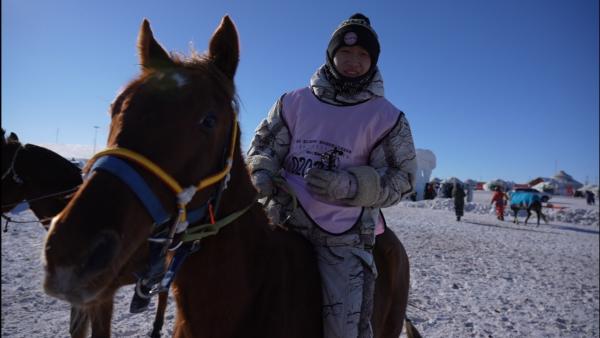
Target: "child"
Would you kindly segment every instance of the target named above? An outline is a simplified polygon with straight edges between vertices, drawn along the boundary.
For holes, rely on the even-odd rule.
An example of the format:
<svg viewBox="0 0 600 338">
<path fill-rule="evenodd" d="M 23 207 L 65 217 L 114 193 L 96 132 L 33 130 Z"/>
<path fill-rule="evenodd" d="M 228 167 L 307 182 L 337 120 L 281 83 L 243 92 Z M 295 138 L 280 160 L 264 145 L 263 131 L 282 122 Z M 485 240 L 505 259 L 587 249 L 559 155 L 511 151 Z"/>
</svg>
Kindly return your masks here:
<svg viewBox="0 0 600 338">
<path fill-rule="evenodd" d="M 507 195 L 503 192 L 501 187 L 497 186 L 495 189 L 495 193 L 492 197 L 491 204 L 496 203 L 496 208 L 495 206 L 496 211 L 497 219 L 503 221 L 504 221 L 504 210 L 506 203 L 508 199 Z"/>
<path fill-rule="evenodd" d="M 409 125 L 403 113 L 384 98 L 382 78 L 377 66 L 380 48 L 377 36 L 366 16 L 358 13 L 346 20 L 334 31 L 326 51 L 326 63 L 319 68 L 310 80 L 310 86 L 284 94 L 273 106 L 264 120 L 258 126 L 247 159 L 252 179 L 260 197 L 267 197 L 265 208 L 273 223 L 299 232 L 314 244 L 322 277 L 323 295 L 324 336 L 328 338 L 337 337 L 373 337 L 370 322 L 373 303 L 374 282 L 377 273 L 372 254 L 376 233 L 383 232 L 384 220 L 379 208 L 395 205 L 405 196 L 413 192 L 416 169 L 416 155 Z"/>
</svg>

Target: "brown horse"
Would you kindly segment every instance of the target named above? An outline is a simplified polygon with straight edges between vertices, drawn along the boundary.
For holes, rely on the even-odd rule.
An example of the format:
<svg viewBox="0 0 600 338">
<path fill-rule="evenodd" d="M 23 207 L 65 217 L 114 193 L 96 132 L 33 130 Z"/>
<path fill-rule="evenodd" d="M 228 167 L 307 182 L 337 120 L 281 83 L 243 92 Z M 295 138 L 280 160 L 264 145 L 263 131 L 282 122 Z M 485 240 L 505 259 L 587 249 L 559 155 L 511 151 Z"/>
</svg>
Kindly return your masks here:
<svg viewBox="0 0 600 338">
<path fill-rule="evenodd" d="M 33 212 L 45 229 L 49 226 L 50 220 L 66 206 L 70 195 L 82 184 L 81 170 L 74 164 L 58 154 L 46 148 L 32 144 L 21 144 L 16 134 L 12 133 L 6 138 L 2 129 L 2 213 L 7 212 L 22 201 L 26 201 Z M 95 306 L 90 306 L 83 308 L 71 307 L 70 333 L 72 338 L 83 338 L 87 336 L 88 327 L 91 323 L 92 337 L 101 337 L 110 335 L 112 308 L 112 298 L 104 302 L 97 302 Z M 163 318 L 167 303 L 167 293 L 159 295 L 156 318 L 151 336 L 159 338 L 163 323 Z M 135 282 L 134 276 L 130 271 L 127 276 L 120 278 L 121 285 L 131 284 Z"/>
<path fill-rule="evenodd" d="M 207 208 L 214 221 L 201 225 L 191 224 L 179 239 L 199 244 L 199 249 L 184 261 L 173 282 L 173 294 L 177 303 L 174 337 L 322 337 L 321 287 L 316 260 L 310 243 L 298 234 L 271 226 L 261 206 L 255 202 L 256 195 L 245 166 L 240 147 L 235 108 L 234 75 L 238 65 L 239 49 L 237 32 L 229 17 L 225 16 L 211 38 L 208 53 L 184 58 L 169 55 L 154 38 L 148 22 L 144 20 L 137 40 L 142 74 L 126 86 L 111 106 L 111 125 L 107 149 L 89 163 L 118 158 L 135 170 L 148 189 L 171 217 L 167 228 L 172 235 L 185 223 L 187 210 Z M 143 269 L 149 258 L 148 239 L 155 234 L 157 221 L 144 201 L 146 196 L 139 194 L 126 179 L 106 169 L 91 167 L 88 178 L 64 210 L 54 221 L 47 236 L 44 252 L 45 277 L 44 288 L 48 294 L 79 306 L 84 306 L 112 297 L 119 284 L 115 281 L 122 271 Z M 373 323 L 376 337 L 398 337 L 402 328 L 407 302 L 409 282 L 407 254 L 393 232 L 387 230 L 376 240 L 375 257 L 380 273 L 377 279 Z"/>
</svg>

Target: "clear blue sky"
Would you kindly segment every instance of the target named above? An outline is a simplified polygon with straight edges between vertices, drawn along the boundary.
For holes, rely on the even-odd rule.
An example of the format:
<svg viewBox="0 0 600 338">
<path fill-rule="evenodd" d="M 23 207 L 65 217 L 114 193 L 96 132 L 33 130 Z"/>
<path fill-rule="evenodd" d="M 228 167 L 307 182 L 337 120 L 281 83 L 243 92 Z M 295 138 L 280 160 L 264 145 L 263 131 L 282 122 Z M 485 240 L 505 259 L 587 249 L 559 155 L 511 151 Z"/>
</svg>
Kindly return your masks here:
<svg viewBox="0 0 600 338">
<path fill-rule="evenodd" d="M 498 178 L 522 182 L 537 176 L 553 176 L 556 169 L 565 171 L 581 182 L 597 182 L 599 167 L 599 39 L 598 0 L 428 0 L 360 1 L 356 0 L 324 1 L 158 1 L 2 0 L 2 128 L 17 133 L 24 143 L 93 144 L 96 125 L 98 148 L 104 147 L 109 121 L 107 110 L 117 91 L 137 74 L 136 36 L 143 17 L 149 18 L 156 37 L 167 49 L 187 53 L 191 42 L 197 50 L 205 50 L 210 36 L 223 15 L 228 13 L 237 25 L 241 41 L 241 59 L 236 81 L 242 104 L 241 121 L 244 146 L 248 145 L 255 127 L 282 93 L 308 84 L 310 76 L 324 62 L 325 50 L 331 33 L 341 21 L 357 11 L 368 15 L 379 36 L 382 49 L 379 65 L 384 78 L 387 98 L 405 112 L 411 124 L 416 147 L 433 150 L 437 157 L 437 166 L 432 175 L 442 178 L 452 176 L 482 180 Z"/>
</svg>

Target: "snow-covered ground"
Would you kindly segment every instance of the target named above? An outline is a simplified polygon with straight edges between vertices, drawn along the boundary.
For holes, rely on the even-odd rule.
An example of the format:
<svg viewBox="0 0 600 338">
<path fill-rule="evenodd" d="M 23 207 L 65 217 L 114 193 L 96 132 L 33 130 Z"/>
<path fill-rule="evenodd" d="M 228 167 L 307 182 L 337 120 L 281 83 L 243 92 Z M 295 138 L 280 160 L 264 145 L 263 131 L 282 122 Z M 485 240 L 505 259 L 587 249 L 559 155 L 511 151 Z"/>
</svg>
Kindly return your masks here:
<svg viewBox="0 0 600 338">
<path fill-rule="evenodd" d="M 424 337 L 596 337 L 600 336 L 599 313 L 599 219 L 597 206 L 586 206 L 584 199 L 553 197 L 551 203 L 564 209 L 544 209 L 549 218 L 549 224 L 534 225 L 537 217 L 533 216 L 528 226 L 498 221 L 490 204 L 491 192 L 477 191 L 472 202 L 465 206 L 466 214 L 461 222 L 456 222 L 451 200 L 439 199 L 431 201 L 405 202 L 384 211 L 387 221 L 406 247 L 411 263 L 411 282 L 409 316 Z M 40 258 L 45 231 L 37 222 L 22 224 L 10 224 L 7 232 L 2 232 L 2 332 L 1 337 L 68 337 L 69 305 L 45 295 L 41 289 L 42 273 Z M 127 313 L 133 286 L 126 286 L 117 293 L 113 321 L 113 337 L 140 337 L 150 330 L 153 318 L 153 311 L 135 315 Z M 163 336 L 172 335 L 174 304 L 169 303 Z M 34 215 L 27 211 L 16 217 L 22 220 L 32 220 Z"/>
</svg>

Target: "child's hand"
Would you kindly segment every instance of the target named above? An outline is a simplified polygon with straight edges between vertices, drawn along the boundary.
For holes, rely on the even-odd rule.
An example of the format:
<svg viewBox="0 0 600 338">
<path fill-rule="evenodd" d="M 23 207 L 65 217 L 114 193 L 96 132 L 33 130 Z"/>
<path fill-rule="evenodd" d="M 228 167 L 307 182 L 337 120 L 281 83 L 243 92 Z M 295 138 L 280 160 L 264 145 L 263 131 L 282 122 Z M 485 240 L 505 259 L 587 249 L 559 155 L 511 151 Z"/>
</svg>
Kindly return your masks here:
<svg viewBox="0 0 600 338">
<path fill-rule="evenodd" d="M 357 189 L 357 178 L 352 174 L 343 170 L 332 171 L 316 168 L 310 168 L 304 177 L 307 183 L 307 187 L 310 192 L 325 199 L 333 201 L 343 199 L 352 198 L 356 195 Z"/>
<path fill-rule="evenodd" d="M 275 192 L 275 188 L 272 176 L 267 170 L 257 170 L 251 174 L 251 179 L 254 186 L 258 192 L 259 198 L 272 196 Z"/>
</svg>

